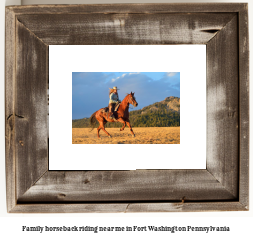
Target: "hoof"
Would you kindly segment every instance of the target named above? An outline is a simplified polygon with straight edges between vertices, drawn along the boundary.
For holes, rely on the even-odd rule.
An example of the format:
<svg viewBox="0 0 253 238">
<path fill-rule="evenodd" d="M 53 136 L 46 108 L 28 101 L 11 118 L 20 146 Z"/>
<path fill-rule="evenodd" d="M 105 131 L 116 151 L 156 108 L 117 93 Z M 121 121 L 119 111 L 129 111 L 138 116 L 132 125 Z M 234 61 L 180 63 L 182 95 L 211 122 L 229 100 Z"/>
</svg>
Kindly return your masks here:
<svg viewBox="0 0 253 238">
<path fill-rule="evenodd" d="M 101 137 L 97 138 L 101 140 L 102 138 Z"/>
<path fill-rule="evenodd" d="M 110 135 L 107 137 L 112 138 L 112 136 Z"/>
<path fill-rule="evenodd" d="M 132 137 L 135 137 L 135 135 L 132 135 Z"/>
</svg>

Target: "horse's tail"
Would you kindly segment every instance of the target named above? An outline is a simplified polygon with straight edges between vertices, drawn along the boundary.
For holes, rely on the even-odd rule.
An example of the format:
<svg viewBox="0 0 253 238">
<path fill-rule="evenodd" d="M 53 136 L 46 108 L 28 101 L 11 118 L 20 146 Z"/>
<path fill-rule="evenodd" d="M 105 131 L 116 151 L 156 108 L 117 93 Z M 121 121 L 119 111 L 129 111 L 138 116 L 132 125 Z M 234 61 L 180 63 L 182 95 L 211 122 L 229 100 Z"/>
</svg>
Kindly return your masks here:
<svg viewBox="0 0 253 238">
<path fill-rule="evenodd" d="M 95 128 L 96 120 L 95 114 L 97 113 L 97 111 L 93 113 L 90 118 L 90 124 L 92 128 L 90 131 L 90 132 Z"/>
</svg>

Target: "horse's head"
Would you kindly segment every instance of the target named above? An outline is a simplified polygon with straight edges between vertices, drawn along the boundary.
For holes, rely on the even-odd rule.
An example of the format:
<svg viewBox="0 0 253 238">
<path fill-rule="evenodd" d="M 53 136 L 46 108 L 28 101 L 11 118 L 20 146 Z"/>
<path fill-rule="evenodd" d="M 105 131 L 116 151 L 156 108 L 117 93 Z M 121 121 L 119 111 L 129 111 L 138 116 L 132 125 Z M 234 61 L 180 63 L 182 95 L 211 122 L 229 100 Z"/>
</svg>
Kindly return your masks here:
<svg viewBox="0 0 253 238">
<path fill-rule="evenodd" d="M 128 102 L 134 106 L 135 107 L 139 106 L 138 105 L 138 104 L 134 96 L 134 93 L 131 92 L 128 96 L 129 96 L 128 101 Z"/>
</svg>

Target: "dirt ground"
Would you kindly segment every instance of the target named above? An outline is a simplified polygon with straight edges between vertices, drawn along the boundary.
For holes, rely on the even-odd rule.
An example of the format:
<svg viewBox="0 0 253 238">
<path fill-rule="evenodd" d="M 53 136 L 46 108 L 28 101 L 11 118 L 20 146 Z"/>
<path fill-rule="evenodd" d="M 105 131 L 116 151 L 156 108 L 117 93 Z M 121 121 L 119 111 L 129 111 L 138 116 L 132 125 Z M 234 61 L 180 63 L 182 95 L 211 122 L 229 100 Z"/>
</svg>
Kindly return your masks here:
<svg viewBox="0 0 253 238">
<path fill-rule="evenodd" d="M 133 138 L 128 127 L 124 131 L 120 131 L 120 128 L 105 128 L 112 137 L 110 139 L 101 129 L 100 134 L 101 139 L 97 139 L 97 132 L 96 128 L 90 132 L 91 128 L 72 128 L 72 144 L 180 144 L 180 127 L 138 127 L 133 129 L 135 135 Z"/>
</svg>

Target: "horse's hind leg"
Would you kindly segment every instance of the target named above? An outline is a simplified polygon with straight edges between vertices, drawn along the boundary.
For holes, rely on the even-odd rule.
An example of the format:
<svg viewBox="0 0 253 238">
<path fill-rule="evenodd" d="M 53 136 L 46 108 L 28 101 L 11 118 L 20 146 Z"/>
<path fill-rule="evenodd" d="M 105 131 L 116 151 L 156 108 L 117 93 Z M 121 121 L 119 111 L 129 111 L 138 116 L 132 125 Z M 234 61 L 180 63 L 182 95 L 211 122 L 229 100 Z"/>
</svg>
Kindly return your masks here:
<svg viewBox="0 0 253 238">
<path fill-rule="evenodd" d="M 97 135 L 99 139 L 101 139 L 99 135 L 99 131 L 101 130 L 101 125 L 99 125 L 99 127 L 97 129 Z"/>
<path fill-rule="evenodd" d="M 102 124 L 100 124 L 102 130 L 110 137 L 112 136 L 105 130 L 105 127 L 104 127 L 107 122 L 105 121 L 104 120 Z"/>
<path fill-rule="evenodd" d="M 107 122 L 101 113 L 97 115 L 96 118 L 98 121 L 100 125 L 99 126 L 97 129 L 97 134 L 99 139 L 100 138 L 99 133 L 99 131 L 102 129 L 110 138 L 111 136 L 105 129 L 105 127 L 104 127 Z"/>
<path fill-rule="evenodd" d="M 99 122 L 99 127 L 97 129 L 97 135 L 99 139 L 101 139 L 99 135 L 99 132 L 103 127 L 104 120 L 102 116 L 101 118 L 101 115 L 99 115 L 96 117 L 98 122 Z"/>
<path fill-rule="evenodd" d="M 106 130 L 105 132 L 104 126 L 106 123 L 107 122 L 101 114 L 102 113 L 98 114 L 97 113 L 96 118 L 99 123 L 99 127 L 97 129 L 97 135 L 99 139 L 101 139 L 99 133 L 101 129 L 110 137 L 110 135 Z"/>
</svg>

